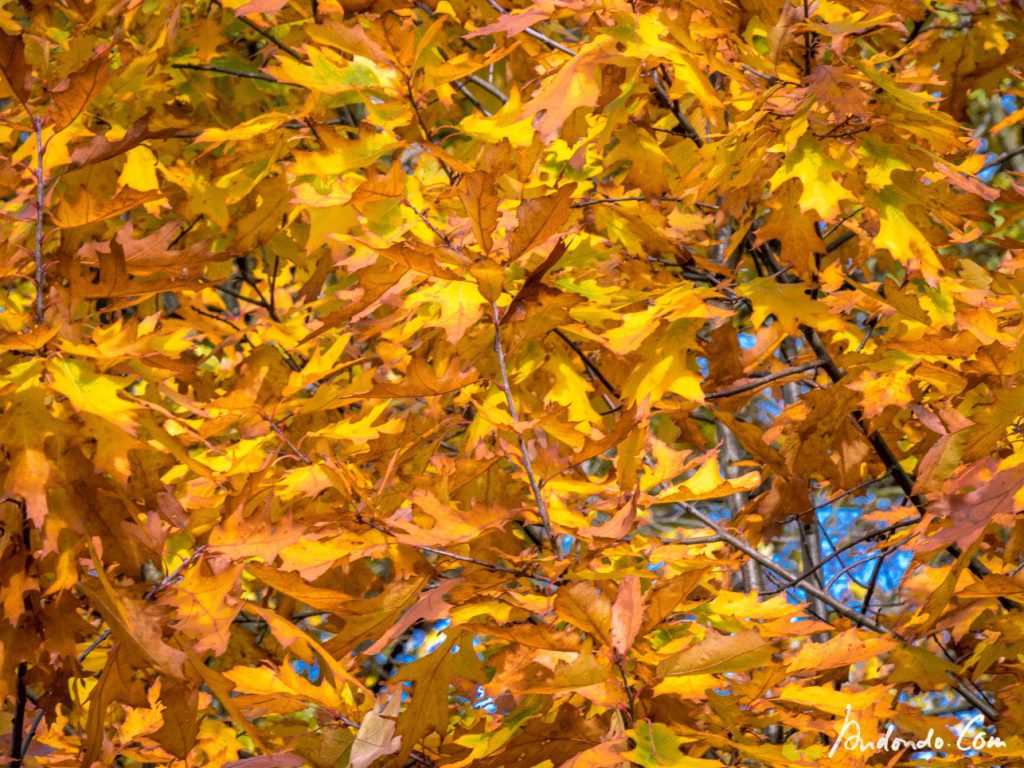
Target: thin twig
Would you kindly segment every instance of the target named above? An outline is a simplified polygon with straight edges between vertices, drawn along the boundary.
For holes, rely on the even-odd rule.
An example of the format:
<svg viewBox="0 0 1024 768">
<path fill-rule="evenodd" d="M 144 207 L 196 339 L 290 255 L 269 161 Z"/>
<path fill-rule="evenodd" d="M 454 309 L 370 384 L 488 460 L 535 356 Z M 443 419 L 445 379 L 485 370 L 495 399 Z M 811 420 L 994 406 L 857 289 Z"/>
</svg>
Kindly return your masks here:
<svg viewBox="0 0 1024 768">
<path fill-rule="evenodd" d="M 492 571 L 538 580 L 549 584 L 553 583 L 552 581 L 524 570 L 482 560 L 470 556 L 462 555 L 440 548 L 426 545 L 408 544 L 419 551 L 426 552 L 458 561 L 476 565 Z M 383 526 L 372 520 L 357 515 L 355 519 L 359 522 L 391 538 L 395 538 L 395 534 Z M 406 543 L 398 540 L 402 544 Z"/>
<path fill-rule="evenodd" d="M 996 167 L 1017 156 L 1024 153 L 1024 144 L 1022 146 L 1009 150 L 994 157 L 982 167 L 981 172 L 991 168 Z"/>
<path fill-rule="evenodd" d="M 820 236 L 823 240 L 828 238 L 838 230 L 840 226 L 863 210 L 863 206 L 860 206 L 842 217 Z"/>
<path fill-rule="evenodd" d="M 705 400 L 711 400 L 725 398 L 760 388 L 772 382 L 797 374 L 825 366 L 825 361 L 819 359 L 799 365 L 793 366 L 782 371 L 762 376 L 751 381 L 705 395 Z"/>
<path fill-rule="evenodd" d="M 919 523 L 921 518 L 914 518 L 895 523 L 878 530 L 869 532 L 856 537 L 851 541 L 836 549 L 820 562 L 808 568 L 802 573 L 794 576 L 792 581 L 784 585 L 784 590 L 799 586 L 807 579 L 815 575 L 827 563 L 860 544 L 876 539 L 882 538 L 889 534 L 901 529 Z"/>
<path fill-rule="evenodd" d="M 405 198 L 402 202 L 417 215 L 430 230 L 450 248 L 454 248 L 450 238 L 438 229 L 429 219 L 426 213 L 415 207 L 415 206 Z"/>
<path fill-rule="evenodd" d="M 612 204 L 622 202 L 648 202 L 661 201 L 683 203 L 687 202 L 683 198 L 668 196 L 655 196 L 651 197 L 643 196 L 624 196 L 626 197 L 605 198 L 581 201 L 571 204 L 570 208 L 581 208 L 603 204 Z"/>
<path fill-rule="evenodd" d="M 486 91 L 504 104 L 508 102 L 509 98 L 506 94 L 487 80 L 476 75 L 469 74 L 466 79 L 480 87 Z"/>
<path fill-rule="evenodd" d="M 36 289 L 35 316 L 36 324 L 40 325 L 44 322 L 45 299 L 45 273 L 43 260 L 44 212 L 45 197 L 44 158 L 45 149 L 42 139 L 43 120 L 33 116 L 32 123 L 34 129 L 36 144 L 36 208 L 34 260 Z"/>
<path fill-rule="evenodd" d="M 704 141 L 682 111 L 678 101 L 671 99 L 663 85 L 656 70 L 650 73 L 655 93 L 662 106 L 670 110 L 677 121 L 678 126 L 676 133 L 692 140 L 698 148 L 704 146 Z"/>
<path fill-rule="evenodd" d="M 876 566 L 892 550 L 887 550 L 883 552 L 874 552 L 866 556 L 844 566 L 824 584 L 824 589 L 831 589 L 840 578 L 849 573 L 851 579 L 855 580 L 851 571 L 867 564 L 874 560 Z M 820 585 L 822 580 L 819 573 L 817 581 Z M 862 612 L 867 615 L 866 610 L 862 608 Z"/>
<path fill-rule="evenodd" d="M 876 561 L 865 592 L 861 607 L 861 611 L 867 614 L 870 609 L 870 605 L 876 589 L 884 561 L 893 550 L 888 548 Z"/>
<path fill-rule="evenodd" d="M 492 116 L 492 114 L 466 87 L 460 80 L 457 79 L 452 81 L 452 85 L 482 114 L 486 117 Z"/>
<path fill-rule="evenodd" d="M 269 304 L 263 299 L 255 299 L 246 296 L 225 286 L 211 286 L 216 290 L 237 299 L 265 309 L 269 312 L 270 308 Z"/>
<path fill-rule="evenodd" d="M 527 444 L 523 435 L 517 431 L 517 435 L 523 467 L 527 475 L 546 537 L 558 555 L 559 549 L 554 534 L 544 499 L 533 469 Z M 501 320 L 497 305 L 492 303 L 492 317 L 494 328 L 494 339 L 493 346 L 498 361 L 502 387 L 510 415 L 514 421 L 519 422 L 519 416 L 514 401 L 508 376 L 504 351 L 501 339 L 500 326 Z"/>
<path fill-rule="evenodd" d="M 302 62 L 303 60 L 300 54 L 290 47 L 282 42 L 270 32 L 256 24 L 247 18 L 243 16 L 238 19 L 244 24 L 275 45 L 281 50 L 295 60 Z"/>
<path fill-rule="evenodd" d="M 856 233 L 852 231 L 848 231 L 826 246 L 826 253 L 832 253 L 850 240 L 856 237 Z"/>
<path fill-rule="evenodd" d="M 261 72 L 249 72 L 231 69 L 214 65 L 187 64 L 177 63 L 170 66 L 174 69 L 202 71 L 218 73 L 243 78 L 253 79 L 278 84 L 304 88 L 304 86 L 297 84 L 279 80 L 271 76 Z"/>
<path fill-rule="evenodd" d="M 300 451 L 276 421 L 272 418 L 268 418 L 268 422 L 274 431 L 287 445 L 292 451 L 295 456 L 308 466 L 313 463 L 309 456 Z"/>
<path fill-rule="evenodd" d="M 621 395 L 596 365 L 590 361 L 585 354 L 574 341 L 567 336 L 560 328 L 554 328 L 553 331 L 558 337 L 564 341 L 583 363 L 587 370 L 603 384 L 610 394 L 614 396 L 617 400 L 622 400 Z"/>
<path fill-rule="evenodd" d="M 416 121 L 426 142 L 432 145 L 433 141 L 430 131 L 422 115 L 414 93 L 412 87 L 411 79 L 406 78 L 406 90 L 409 101 L 412 107 Z M 451 169 L 444 160 L 439 157 L 437 159 L 441 167 L 451 184 L 455 183 L 456 179 L 455 175 Z"/>
<path fill-rule="evenodd" d="M 844 498 L 857 492 L 868 486 L 883 480 L 889 475 L 887 471 L 881 478 L 870 478 L 854 487 L 805 510 L 788 516 L 780 523 L 784 525 L 805 515 L 834 504 Z"/>
</svg>

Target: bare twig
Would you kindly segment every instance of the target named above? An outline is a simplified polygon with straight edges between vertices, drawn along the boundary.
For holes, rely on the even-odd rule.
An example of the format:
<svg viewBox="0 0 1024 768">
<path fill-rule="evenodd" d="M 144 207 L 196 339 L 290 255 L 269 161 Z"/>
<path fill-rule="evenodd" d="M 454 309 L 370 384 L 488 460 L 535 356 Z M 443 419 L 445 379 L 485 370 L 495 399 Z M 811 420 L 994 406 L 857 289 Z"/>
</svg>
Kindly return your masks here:
<svg viewBox="0 0 1024 768">
<path fill-rule="evenodd" d="M 573 340 L 568 337 L 560 328 L 554 328 L 553 332 L 566 343 L 582 362 L 588 371 L 598 380 L 602 383 L 609 393 L 618 400 L 621 400 L 621 395 L 601 371 L 586 355 Z"/>
<path fill-rule="evenodd" d="M 507 103 L 509 97 L 502 91 L 487 80 L 476 75 L 469 74 L 466 79 L 483 89 L 503 103 Z"/>
<path fill-rule="evenodd" d="M 819 359 L 799 365 L 793 366 L 782 371 L 765 375 L 739 385 L 714 392 L 705 395 L 706 400 L 722 399 L 763 387 L 767 384 L 793 375 L 823 367 L 825 362 Z"/>
<path fill-rule="evenodd" d="M 677 121 L 678 126 L 675 132 L 692 140 L 698 148 L 704 146 L 704 141 L 682 111 L 678 101 L 671 99 L 661 82 L 659 73 L 655 70 L 650 73 L 655 93 L 662 106 L 670 110 Z"/>
<path fill-rule="evenodd" d="M 176 63 L 171 65 L 172 69 L 201 71 L 218 73 L 243 78 L 259 80 L 272 83 L 297 87 L 305 87 L 300 85 L 279 80 L 271 76 L 261 72 L 249 72 L 231 69 L 214 65 L 207 65 Z"/>
<path fill-rule="evenodd" d="M 856 233 L 852 231 L 848 231 L 837 238 L 826 246 L 826 253 L 832 253 L 850 240 L 856 237 Z"/>
<path fill-rule="evenodd" d="M 44 158 L 45 148 L 42 140 L 43 118 L 33 117 L 32 122 L 36 143 L 36 209 L 34 257 L 36 292 L 35 313 L 36 324 L 40 326 L 44 322 L 45 299 L 45 273 L 43 259 L 43 246 L 45 202 Z"/>
<path fill-rule="evenodd" d="M 455 553 L 445 549 L 432 546 L 409 544 L 414 548 L 422 552 L 426 552 L 457 561 L 476 565 L 492 571 L 538 580 L 549 584 L 554 583 L 547 579 L 524 570 L 482 560 L 472 557 Z M 394 534 L 389 530 L 373 520 L 357 515 L 355 520 L 389 537 L 394 538 Z"/>
<path fill-rule="evenodd" d="M 452 81 L 452 85 L 482 114 L 486 117 L 490 117 L 492 114 L 468 89 L 460 80 L 457 79 Z"/>
<path fill-rule="evenodd" d="M 544 499 L 533 469 L 527 444 L 523 435 L 517 432 L 517 436 L 524 470 L 527 475 L 546 537 L 558 554 L 558 545 L 556 541 Z M 501 339 L 500 328 L 501 318 L 496 304 L 491 304 L 494 329 L 494 339 L 493 346 L 498 361 L 501 380 L 501 387 L 504 393 L 508 409 L 513 420 L 519 422 L 519 416 L 514 401 L 508 376 L 504 351 Z"/>
<path fill-rule="evenodd" d="M 983 166 L 981 170 L 984 171 L 994 167 L 1000 166 L 1008 160 L 1024 153 L 1024 145 L 1004 152 L 994 157 L 987 163 Z"/>
<path fill-rule="evenodd" d="M 824 501 L 818 504 L 786 517 L 781 523 L 786 524 L 803 516 L 817 511 L 823 508 L 834 504 L 844 498 L 851 495 L 864 488 L 875 483 L 879 482 L 889 475 L 887 471 L 881 478 L 870 478 L 854 487 Z"/>
<path fill-rule="evenodd" d="M 826 239 L 836 232 L 844 223 L 862 211 L 864 206 L 860 206 L 840 218 L 840 219 L 821 235 L 822 239 Z"/>
<path fill-rule="evenodd" d="M 570 208 L 581 208 L 603 204 L 611 204 L 623 202 L 646 202 L 659 201 L 683 203 L 687 202 L 683 198 L 668 196 L 656 196 L 652 197 L 640 196 L 624 196 L 626 197 L 604 198 L 581 201 L 571 204 Z"/>
<path fill-rule="evenodd" d="M 415 117 L 424 139 L 428 144 L 433 145 L 433 139 L 430 131 L 423 117 L 414 93 L 412 87 L 411 79 L 406 78 L 406 92 Z M 456 177 L 452 170 L 442 158 L 438 157 L 437 159 L 441 167 L 451 184 L 456 183 Z"/>
<path fill-rule="evenodd" d="M 246 296 L 225 286 L 211 286 L 216 290 L 232 297 L 237 300 L 244 301 L 248 303 L 265 309 L 270 311 L 270 305 L 263 299 L 255 299 Z"/>
<path fill-rule="evenodd" d="M 302 452 L 297 447 L 287 435 L 278 423 L 272 417 L 267 420 L 274 431 L 286 444 L 292 451 L 294 455 L 307 465 L 312 465 L 312 461 L 309 456 Z"/>
<path fill-rule="evenodd" d="M 430 220 L 426 213 L 416 207 L 406 199 L 402 201 L 404 205 L 413 211 L 417 216 L 437 237 L 443 241 L 447 247 L 454 248 L 450 238 L 434 225 Z"/>
<path fill-rule="evenodd" d="M 783 585 L 779 591 L 800 586 L 805 580 L 817 574 L 820 568 L 832 560 L 860 544 L 873 540 L 882 538 L 889 534 L 901 529 L 918 523 L 921 518 L 913 518 L 895 523 L 878 530 L 869 532 L 856 537 L 844 545 L 836 549 L 818 563 L 812 565 L 802 573 L 794 576 L 792 580 Z"/>
<path fill-rule="evenodd" d="M 299 53 L 292 48 L 282 42 L 272 33 L 256 24 L 244 16 L 240 16 L 238 20 L 275 45 L 282 51 L 295 60 L 302 62 L 303 59 Z"/>
</svg>

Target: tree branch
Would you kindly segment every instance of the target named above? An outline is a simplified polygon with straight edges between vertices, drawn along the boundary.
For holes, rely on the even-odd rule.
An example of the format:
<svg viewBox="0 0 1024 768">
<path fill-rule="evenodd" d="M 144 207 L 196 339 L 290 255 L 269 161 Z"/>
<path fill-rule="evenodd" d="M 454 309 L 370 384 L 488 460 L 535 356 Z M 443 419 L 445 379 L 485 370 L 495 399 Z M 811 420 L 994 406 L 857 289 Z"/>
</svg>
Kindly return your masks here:
<svg viewBox="0 0 1024 768">
<path fill-rule="evenodd" d="M 760 552 L 744 540 L 728 532 L 722 526 L 695 507 L 684 501 L 677 504 L 699 521 L 716 532 L 722 540 L 761 564 L 770 571 L 791 581 L 795 580 L 795 575 Z M 810 584 L 804 584 L 802 588 L 805 593 L 818 599 L 828 605 L 840 615 L 863 627 L 882 634 L 888 634 L 906 644 L 907 639 L 895 630 L 879 623 L 863 613 L 846 605 L 828 593 Z M 990 719 L 995 720 L 1000 714 L 989 701 L 974 690 L 963 680 L 954 674 L 950 673 L 955 688 L 964 698 Z"/>
<path fill-rule="evenodd" d="M 16 670 L 15 706 L 12 721 L 12 730 L 9 767 L 14 768 L 21 768 L 23 760 L 23 735 L 25 710 L 27 702 L 27 691 L 24 679 L 27 671 L 27 663 L 23 661 L 18 663 Z"/>
<path fill-rule="evenodd" d="M 881 434 L 871 428 L 860 409 L 854 409 L 850 415 L 858 428 L 865 436 L 908 500 L 924 515 L 928 511 L 925 502 L 914 490 L 914 481 L 902 466 L 886 440 Z M 824 369 L 833 383 L 837 383 L 844 377 L 846 372 L 838 366 L 815 329 L 802 323 L 799 327 L 802 335 L 821 361 Z M 777 271 L 780 281 L 790 283 L 800 283 L 799 278 L 780 271 L 780 267 L 770 250 L 763 245 L 756 249 L 751 248 L 747 240 L 752 255 L 761 257 L 770 268 Z M 992 573 L 977 557 L 972 557 L 968 564 L 969 570 L 979 579 Z M 1018 609 L 1022 606 L 1017 602 L 1001 595 L 998 602 L 1006 609 Z M 962 552 L 954 543 L 945 548 L 953 556 L 959 558 Z"/>
</svg>

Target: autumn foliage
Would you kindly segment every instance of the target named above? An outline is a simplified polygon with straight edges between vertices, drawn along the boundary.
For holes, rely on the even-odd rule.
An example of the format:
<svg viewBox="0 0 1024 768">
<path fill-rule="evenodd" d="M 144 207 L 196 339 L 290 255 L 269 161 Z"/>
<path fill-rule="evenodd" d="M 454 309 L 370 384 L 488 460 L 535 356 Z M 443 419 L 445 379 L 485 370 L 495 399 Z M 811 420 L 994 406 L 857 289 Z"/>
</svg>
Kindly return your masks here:
<svg viewBox="0 0 1024 768">
<path fill-rule="evenodd" d="M 931 757 L 934 765 L 1024 766 L 1024 413 L 1024 256 L 1021 249 L 1024 7 L 1018 0 L 673 0 L 502 0 L 5 0 L 0 3 L 0 371 L 0 762 L 11 766 L 494 767 L 909 765 L 915 753 L 830 751 L 849 706 L 869 739 L 891 724 L 915 736 L 977 714 L 1007 743 L 972 755 L 951 749 Z"/>
</svg>

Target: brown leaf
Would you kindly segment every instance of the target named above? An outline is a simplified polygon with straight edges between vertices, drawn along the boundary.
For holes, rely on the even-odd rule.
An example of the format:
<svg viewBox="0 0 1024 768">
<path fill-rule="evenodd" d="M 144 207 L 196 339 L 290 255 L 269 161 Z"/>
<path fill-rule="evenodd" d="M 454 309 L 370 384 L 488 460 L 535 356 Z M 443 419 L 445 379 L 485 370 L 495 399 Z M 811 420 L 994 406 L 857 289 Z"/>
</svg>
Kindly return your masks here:
<svg viewBox="0 0 1024 768">
<path fill-rule="evenodd" d="M 0 73 L 11 91 L 28 111 L 27 103 L 30 93 L 31 70 L 25 60 L 23 39 L 21 35 L 10 35 L 6 33 L 0 33 Z"/>
<path fill-rule="evenodd" d="M 51 117 L 56 131 L 62 130 L 72 123 L 92 101 L 110 79 L 109 48 L 102 51 L 81 69 L 75 72 L 53 90 L 53 106 Z"/>
<path fill-rule="evenodd" d="M 590 582 L 577 582 L 559 589 L 554 602 L 554 609 L 561 618 L 592 635 L 608 647 L 612 646 L 611 626 L 612 606 L 607 596 L 602 593 Z"/>
<path fill-rule="evenodd" d="M 909 545 L 916 552 L 932 552 L 955 543 L 965 550 L 981 535 L 989 524 L 1001 516 L 1009 516 L 1016 512 L 1024 510 L 1024 506 L 1014 499 L 1024 485 L 1024 464 L 998 471 L 996 460 L 983 460 L 974 464 L 954 482 L 955 488 L 971 488 L 967 492 L 942 494 L 930 507 L 930 511 L 951 521 L 951 524 Z"/>
<path fill-rule="evenodd" d="M 111 141 L 106 138 L 106 134 L 98 134 L 71 153 L 71 163 L 69 170 L 100 162 L 122 154 L 148 140 L 164 138 L 175 135 L 177 129 L 150 130 L 148 126 L 149 115 L 148 113 L 131 124 L 120 139 Z"/>
<path fill-rule="evenodd" d="M 252 14 L 265 13 L 276 13 L 287 4 L 288 0 L 251 0 L 235 10 L 235 16 L 244 16 Z"/>
<path fill-rule="evenodd" d="M 566 246 L 563 240 L 559 240 L 547 258 L 528 275 L 524 283 L 502 315 L 501 322 L 504 323 L 507 319 L 515 317 L 525 310 L 525 306 L 531 302 L 536 302 L 544 288 L 543 279 L 544 275 L 557 264 L 566 251 Z"/>
<path fill-rule="evenodd" d="M 160 699 L 164 706 L 163 715 L 163 726 L 151 735 L 163 749 L 184 761 L 195 745 L 197 738 L 197 722 L 199 691 L 192 685 L 164 677 L 162 682 Z"/>
<path fill-rule="evenodd" d="M 497 225 L 499 197 L 494 192 L 495 180 L 491 174 L 481 171 L 475 171 L 463 177 L 458 187 L 459 197 L 470 219 L 477 242 L 485 254 L 489 254 L 493 245 L 492 233 Z"/>
<path fill-rule="evenodd" d="M 876 657 L 897 647 L 897 643 L 890 638 L 862 637 L 863 631 L 852 627 L 821 643 L 808 642 L 802 645 L 796 655 L 788 662 L 787 667 L 790 672 L 810 670 L 822 670 L 859 663 Z"/>
<path fill-rule="evenodd" d="M 473 367 L 463 371 L 460 360 L 453 358 L 449 359 L 445 368 L 438 372 L 434 366 L 427 362 L 421 356 L 416 356 L 411 361 L 404 377 L 396 382 L 384 382 L 375 384 L 370 394 L 374 397 L 423 397 L 436 396 L 456 391 L 478 380 L 480 376 Z"/>
<path fill-rule="evenodd" d="M 576 185 L 568 184 L 559 188 L 554 194 L 525 201 L 520 204 L 517 210 L 517 225 L 509 237 L 509 252 L 511 260 L 515 260 L 562 230 L 562 226 L 568 218 L 570 211 L 570 201 Z"/>
<path fill-rule="evenodd" d="M 612 606 L 611 623 L 611 632 L 612 648 L 618 656 L 623 657 L 628 653 L 642 624 L 644 613 L 644 606 L 640 580 L 636 575 L 630 574 L 622 579 L 619 585 L 619 590 L 615 601 Z"/>
<path fill-rule="evenodd" d="M 129 211 L 140 205 L 160 199 L 164 196 L 155 191 L 141 192 L 125 187 L 112 197 L 97 197 L 83 186 L 75 197 L 67 196 L 62 198 L 53 214 L 54 221 L 60 228 L 65 229 L 96 223 Z"/>
</svg>

